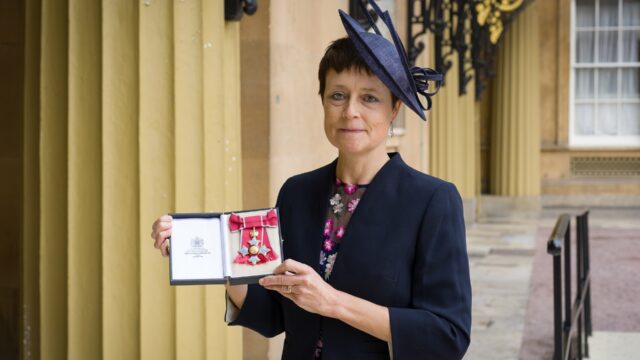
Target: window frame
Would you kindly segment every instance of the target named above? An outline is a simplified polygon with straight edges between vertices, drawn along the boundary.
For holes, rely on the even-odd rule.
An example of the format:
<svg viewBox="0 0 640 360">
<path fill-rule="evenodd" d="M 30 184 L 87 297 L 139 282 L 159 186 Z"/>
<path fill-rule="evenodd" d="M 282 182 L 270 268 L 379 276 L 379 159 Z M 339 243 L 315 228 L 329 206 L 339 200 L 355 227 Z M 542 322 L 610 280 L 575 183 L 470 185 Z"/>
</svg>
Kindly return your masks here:
<svg viewBox="0 0 640 360">
<path fill-rule="evenodd" d="M 620 63 L 623 54 L 622 39 L 622 30 L 633 30 L 640 31 L 640 26 L 625 26 L 621 23 L 622 19 L 622 0 L 618 0 L 618 17 L 619 23 L 614 27 L 602 27 L 598 24 L 600 5 L 600 0 L 594 0 L 595 8 L 594 19 L 595 23 L 593 27 L 584 27 L 594 31 L 594 55 L 598 53 L 599 39 L 598 33 L 600 29 L 609 29 L 617 31 L 618 51 L 617 62 L 603 63 L 595 60 L 591 63 L 576 63 L 577 31 L 577 9 L 576 0 L 572 0 L 570 15 L 570 63 L 569 86 L 569 147 L 587 147 L 620 148 L 640 147 L 640 135 L 606 135 L 602 134 L 586 135 L 580 135 L 576 133 L 576 105 L 582 103 L 594 105 L 594 131 L 597 131 L 597 126 L 598 105 L 609 101 L 598 100 L 598 88 L 597 69 L 612 69 L 635 68 L 640 69 L 640 62 L 630 63 Z M 594 69 L 594 76 L 593 85 L 594 97 L 587 100 L 577 100 L 575 92 L 576 73 L 578 69 Z M 620 96 L 622 83 L 619 71 L 617 85 L 618 94 L 615 98 L 611 98 L 610 102 L 617 104 L 618 119 L 621 115 L 622 103 L 640 103 L 640 99 L 634 100 L 624 99 Z"/>
</svg>

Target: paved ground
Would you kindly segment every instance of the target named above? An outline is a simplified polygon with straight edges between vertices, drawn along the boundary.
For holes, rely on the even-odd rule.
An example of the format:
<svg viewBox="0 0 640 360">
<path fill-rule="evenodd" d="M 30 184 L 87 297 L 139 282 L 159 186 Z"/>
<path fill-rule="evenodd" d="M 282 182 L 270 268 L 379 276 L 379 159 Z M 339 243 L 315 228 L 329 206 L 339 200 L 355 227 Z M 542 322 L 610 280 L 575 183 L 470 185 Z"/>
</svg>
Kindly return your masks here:
<svg viewBox="0 0 640 360">
<path fill-rule="evenodd" d="M 537 225 L 537 220 L 497 219 L 484 219 L 467 229 L 468 246 L 473 293 L 472 341 L 465 359 L 476 360 L 508 360 L 517 359 L 524 326 L 524 320 L 527 301 Z"/>
<path fill-rule="evenodd" d="M 536 217 L 512 214 L 498 218 L 481 219 L 478 223 L 468 228 L 468 241 L 473 291 L 473 314 L 472 343 L 465 359 L 476 360 L 522 359 L 541 360 L 550 358 L 552 343 L 548 336 L 551 332 L 550 316 L 550 294 L 540 278 L 546 278 L 547 274 L 541 274 L 548 265 L 544 264 L 547 256 L 543 247 L 558 215 L 563 212 L 578 213 L 576 208 L 547 208 Z M 590 223 L 595 250 L 601 254 L 598 260 L 592 260 L 592 267 L 596 265 L 603 270 L 595 277 L 601 292 L 594 300 L 594 328 L 596 334 L 591 341 L 592 359 L 640 359 L 640 316 L 634 305 L 635 289 L 631 291 L 625 286 L 638 278 L 636 269 L 640 266 L 640 262 L 629 258 L 640 256 L 625 250 L 640 245 L 640 208 L 619 209 L 604 207 L 592 210 Z M 617 267 L 611 265 L 630 260 Z M 633 354 L 638 357 L 629 357 L 624 354 Z M 628 239 L 625 244 L 620 238 Z"/>
<path fill-rule="evenodd" d="M 595 331 L 592 338 L 589 343 L 590 350 L 589 357 L 590 360 L 627 360 L 640 359 L 640 333 L 636 332 L 603 332 Z"/>
</svg>

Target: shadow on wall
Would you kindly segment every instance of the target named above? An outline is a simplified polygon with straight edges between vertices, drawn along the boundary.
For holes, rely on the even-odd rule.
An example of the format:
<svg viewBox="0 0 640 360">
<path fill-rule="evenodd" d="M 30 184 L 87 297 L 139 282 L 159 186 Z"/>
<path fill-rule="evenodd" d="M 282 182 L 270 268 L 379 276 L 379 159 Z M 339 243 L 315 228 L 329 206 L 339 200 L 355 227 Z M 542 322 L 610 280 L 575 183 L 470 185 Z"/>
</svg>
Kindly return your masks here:
<svg viewBox="0 0 640 360">
<path fill-rule="evenodd" d="M 0 287 L 0 354 L 3 359 L 18 359 L 18 334 L 19 332 L 18 327 L 19 315 L 17 310 L 19 299 L 18 288 Z"/>
</svg>

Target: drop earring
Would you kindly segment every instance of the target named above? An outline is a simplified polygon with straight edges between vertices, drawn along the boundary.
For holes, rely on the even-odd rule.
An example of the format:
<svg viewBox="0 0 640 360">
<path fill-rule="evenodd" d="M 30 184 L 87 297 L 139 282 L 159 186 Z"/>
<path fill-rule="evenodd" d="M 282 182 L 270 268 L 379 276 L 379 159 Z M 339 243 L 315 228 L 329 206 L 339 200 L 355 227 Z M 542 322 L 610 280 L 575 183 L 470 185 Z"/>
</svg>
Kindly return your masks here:
<svg viewBox="0 0 640 360">
<path fill-rule="evenodd" d="M 388 130 L 388 137 L 391 138 L 394 136 L 393 122 L 392 121 Z"/>
</svg>

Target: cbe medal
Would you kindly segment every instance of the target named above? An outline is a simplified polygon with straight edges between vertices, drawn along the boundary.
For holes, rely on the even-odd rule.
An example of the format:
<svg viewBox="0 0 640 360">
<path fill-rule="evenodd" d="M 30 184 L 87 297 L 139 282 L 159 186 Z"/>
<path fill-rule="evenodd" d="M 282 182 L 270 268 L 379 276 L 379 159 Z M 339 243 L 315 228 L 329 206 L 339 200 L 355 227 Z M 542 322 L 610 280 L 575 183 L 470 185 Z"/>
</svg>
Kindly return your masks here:
<svg viewBox="0 0 640 360">
<path fill-rule="evenodd" d="M 277 226 L 277 215 L 275 210 L 271 210 L 264 216 L 253 216 L 243 217 L 236 214 L 232 214 L 229 219 L 229 227 L 232 232 L 236 231 L 240 232 L 241 245 L 237 255 L 234 260 L 234 263 L 241 264 L 249 264 L 253 265 L 265 263 L 269 261 L 277 259 L 277 255 L 272 251 L 267 232 L 266 233 L 265 228 Z"/>
</svg>

